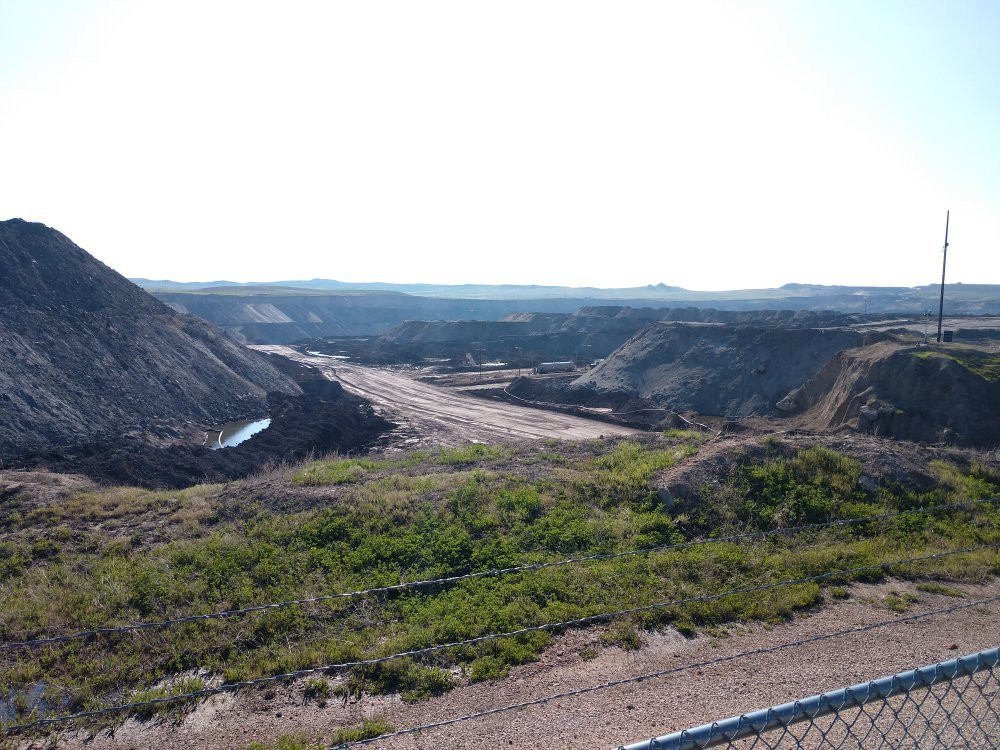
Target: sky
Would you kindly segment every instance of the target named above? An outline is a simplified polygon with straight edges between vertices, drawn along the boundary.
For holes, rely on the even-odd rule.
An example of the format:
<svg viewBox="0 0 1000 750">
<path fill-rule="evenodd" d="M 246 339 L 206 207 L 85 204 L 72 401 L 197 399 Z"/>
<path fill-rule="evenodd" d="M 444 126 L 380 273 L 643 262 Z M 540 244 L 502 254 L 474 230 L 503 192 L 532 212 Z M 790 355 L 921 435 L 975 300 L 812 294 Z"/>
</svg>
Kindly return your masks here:
<svg viewBox="0 0 1000 750">
<path fill-rule="evenodd" d="M 914 285 L 939 281 L 946 209 L 951 211 L 948 281 L 1000 284 L 1000 1 L 889 0 L 591 2 L 587 0 L 260 2 L 89 0 L 0 0 L 0 215 L 47 223 L 126 276 L 189 281 L 332 278 L 347 281 L 549 284 L 616 287 L 661 283 L 702 290 L 772 287 L 786 283 Z"/>
</svg>

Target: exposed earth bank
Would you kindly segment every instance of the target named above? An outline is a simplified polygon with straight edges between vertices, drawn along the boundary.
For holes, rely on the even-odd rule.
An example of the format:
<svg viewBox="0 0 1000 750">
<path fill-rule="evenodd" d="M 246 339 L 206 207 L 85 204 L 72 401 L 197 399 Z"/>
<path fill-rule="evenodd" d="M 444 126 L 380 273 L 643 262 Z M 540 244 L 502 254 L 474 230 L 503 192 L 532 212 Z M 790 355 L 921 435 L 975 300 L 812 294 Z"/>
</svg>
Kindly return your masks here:
<svg viewBox="0 0 1000 750">
<path fill-rule="evenodd" d="M 636 424 L 660 429 L 677 425 L 657 419 L 671 410 L 697 419 L 699 415 L 739 421 L 770 422 L 776 427 L 826 431 L 848 428 L 913 441 L 991 447 L 1000 444 L 1000 356 L 987 338 L 977 344 L 960 343 L 939 345 L 916 343 L 914 335 L 849 329 L 823 329 L 657 323 L 643 329 L 600 364 L 574 380 L 515 378 L 505 392 L 521 399 L 609 408 Z"/>
<path fill-rule="evenodd" d="M 525 312 L 508 315 L 501 321 L 431 320 L 414 320 L 403 322 L 377 338 L 358 338 L 309 341 L 307 347 L 324 353 L 349 355 L 366 364 L 423 364 L 429 361 L 445 367 L 467 367 L 483 360 L 504 360 L 512 365 L 530 368 L 541 361 L 570 360 L 585 364 L 607 356 L 649 324 L 664 321 L 679 321 L 733 325 L 780 326 L 790 328 L 842 326 L 858 322 L 860 317 L 830 312 L 810 312 L 786 310 L 726 311 L 709 308 L 641 308 L 619 305 L 584 306 L 571 314 Z"/>
<path fill-rule="evenodd" d="M 1000 357 L 968 347 L 914 346 L 886 342 L 875 346 L 848 350 L 837 354 L 811 379 L 776 404 L 778 408 L 790 414 L 800 414 L 798 425 L 812 429 L 830 429 L 846 425 L 862 430 L 909 440 L 991 446 L 1000 442 Z"/>
<path fill-rule="evenodd" d="M 312 455 L 322 455 L 333 452 L 347 453 L 366 450 L 384 434 L 393 429 L 393 424 L 375 413 L 368 402 L 345 391 L 340 384 L 326 379 L 317 370 L 301 366 L 282 357 L 270 356 L 274 366 L 282 370 L 300 386 L 300 395 L 272 392 L 263 413 L 270 414 L 272 422 L 269 427 L 238 446 L 217 450 L 201 445 L 180 442 L 164 446 L 153 446 L 143 439 L 131 438 L 95 442 L 37 453 L 20 459 L 15 466 L 78 474 L 106 484 L 136 485 L 156 489 L 177 489 L 195 484 L 242 478 L 273 465 L 302 460 Z"/>
<path fill-rule="evenodd" d="M 679 410 L 691 410 L 705 414 L 743 416 L 775 413 L 774 403 L 810 377 L 837 352 L 867 343 L 885 334 L 866 334 L 850 329 L 827 329 L 661 323 L 647 326 L 601 364 L 573 382 L 573 388 L 591 388 L 599 393 L 622 392 Z"/>
</svg>

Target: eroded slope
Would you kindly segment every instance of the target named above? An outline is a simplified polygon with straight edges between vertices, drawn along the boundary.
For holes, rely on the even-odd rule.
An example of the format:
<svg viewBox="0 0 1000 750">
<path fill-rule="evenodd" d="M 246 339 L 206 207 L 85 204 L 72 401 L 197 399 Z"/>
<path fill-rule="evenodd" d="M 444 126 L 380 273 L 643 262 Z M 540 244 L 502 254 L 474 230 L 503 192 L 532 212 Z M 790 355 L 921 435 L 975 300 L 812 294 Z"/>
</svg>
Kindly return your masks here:
<svg viewBox="0 0 1000 750">
<path fill-rule="evenodd" d="M 827 429 L 847 426 L 900 438 L 930 442 L 952 442 L 990 447 L 1000 443 L 1000 357 L 969 347 L 928 347 L 887 343 L 840 352 L 807 382 L 778 403 L 778 407 L 788 413 L 801 415 L 801 425 L 814 429 Z"/>
<path fill-rule="evenodd" d="M 0 405 L 0 459 L 53 447 L 110 438 L 129 433 L 166 436 L 183 432 L 185 422 L 215 423 L 266 412 L 268 392 L 299 393 L 296 384 L 269 364 L 264 357 L 236 343 L 213 326 L 196 317 L 175 312 L 85 252 L 60 233 L 41 224 L 15 219 L 0 223 Z"/>
<path fill-rule="evenodd" d="M 646 326 L 601 364 L 575 381 L 572 388 L 608 394 L 623 394 L 677 410 L 692 410 L 702 414 L 726 416 L 772 415 L 777 413 L 775 403 L 812 376 L 837 352 L 859 346 L 885 336 L 841 328 L 812 328 L 684 323 L 657 323 Z"/>
</svg>

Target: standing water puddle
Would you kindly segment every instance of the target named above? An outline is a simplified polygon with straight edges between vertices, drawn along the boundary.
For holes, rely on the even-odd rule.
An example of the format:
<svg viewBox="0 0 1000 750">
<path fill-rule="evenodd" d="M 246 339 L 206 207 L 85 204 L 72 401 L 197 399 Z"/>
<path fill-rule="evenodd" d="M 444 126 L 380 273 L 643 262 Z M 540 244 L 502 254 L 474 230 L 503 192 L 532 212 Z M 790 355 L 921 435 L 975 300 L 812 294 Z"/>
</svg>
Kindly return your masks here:
<svg viewBox="0 0 1000 750">
<path fill-rule="evenodd" d="M 270 426 L 272 421 L 269 417 L 263 419 L 234 421 L 209 431 L 206 444 L 213 449 L 226 448 L 238 445 Z"/>
</svg>

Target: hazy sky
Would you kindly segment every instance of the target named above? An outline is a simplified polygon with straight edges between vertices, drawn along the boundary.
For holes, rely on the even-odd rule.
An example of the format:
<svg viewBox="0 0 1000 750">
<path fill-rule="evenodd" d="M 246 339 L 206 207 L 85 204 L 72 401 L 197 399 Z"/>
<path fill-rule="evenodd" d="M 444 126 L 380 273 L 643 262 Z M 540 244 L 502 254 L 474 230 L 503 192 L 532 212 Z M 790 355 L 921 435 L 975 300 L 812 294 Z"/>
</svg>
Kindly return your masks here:
<svg viewBox="0 0 1000 750">
<path fill-rule="evenodd" d="M 283 2 L 0 0 L 0 218 L 17 216 L 50 224 L 125 275 L 184 280 L 293 278 L 623 286 L 662 282 L 700 289 L 775 286 L 787 282 L 921 285 L 938 279 L 946 208 L 953 212 L 949 280 L 1000 284 L 1000 2 L 889 0 L 762 2 L 421 1 Z"/>
</svg>

